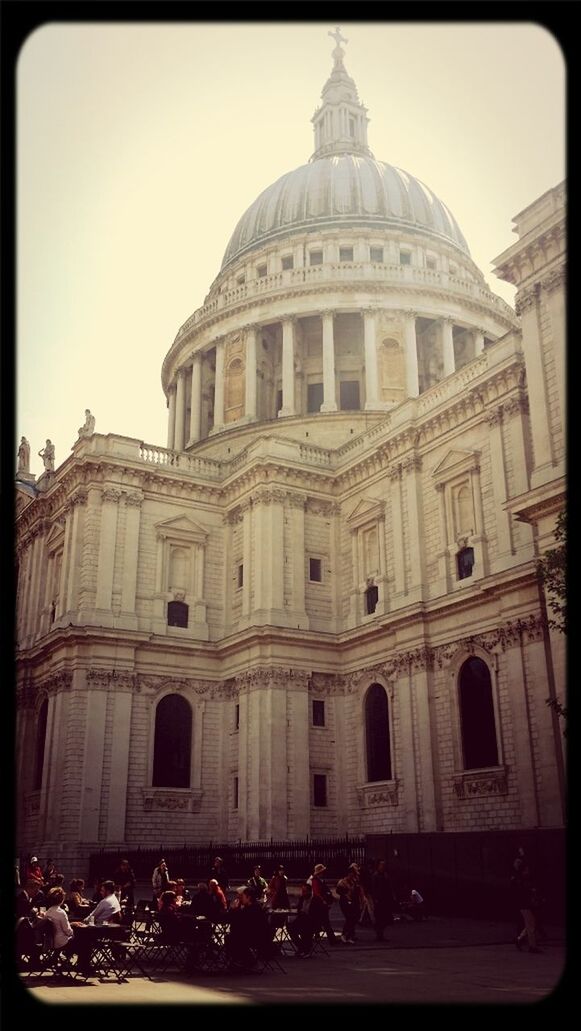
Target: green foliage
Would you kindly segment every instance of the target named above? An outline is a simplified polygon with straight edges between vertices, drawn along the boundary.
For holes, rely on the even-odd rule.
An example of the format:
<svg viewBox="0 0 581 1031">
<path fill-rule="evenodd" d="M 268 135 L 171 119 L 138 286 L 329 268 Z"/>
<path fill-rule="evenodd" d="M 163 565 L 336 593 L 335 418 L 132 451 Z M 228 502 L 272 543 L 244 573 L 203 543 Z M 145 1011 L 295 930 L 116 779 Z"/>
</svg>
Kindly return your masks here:
<svg viewBox="0 0 581 1031">
<path fill-rule="evenodd" d="M 546 552 L 543 558 L 537 562 L 537 573 L 542 584 L 545 589 L 548 603 L 554 618 L 549 619 L 549 626 L 564 634 L 567 633 L 566 564 L 567 544 L 567 534 L 566 515 L 564 510 L 559 513 L 555 531 L 556 546 Z"/>
<path fill-rule="evenodd" d="M 559 717 L 563 718 L 566 724 L 567 718 L 567 708 L 561 705 L 561 703 L 556 699 L 549 698 L 545 700 L 547 705 L 556 712 Z M 563 736 L 566 737 L 567 735 L 567 727 L 563 731 Z"/>
</svg>

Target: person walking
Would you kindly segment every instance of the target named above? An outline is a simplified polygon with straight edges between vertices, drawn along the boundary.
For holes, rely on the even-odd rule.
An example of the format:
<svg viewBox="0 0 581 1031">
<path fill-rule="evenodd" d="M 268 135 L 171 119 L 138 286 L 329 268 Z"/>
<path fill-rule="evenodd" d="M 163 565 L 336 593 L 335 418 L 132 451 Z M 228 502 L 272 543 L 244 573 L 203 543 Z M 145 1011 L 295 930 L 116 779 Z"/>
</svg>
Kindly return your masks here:
<svg viewBox="0 0 581 1031">
<path fill-rule="evenodd" d="M 121 901 L 125 903 L 127 909 L 133 912 L 134 904 L 134 893 L 136 878 L 127 858 L 123 858 L 113 874 L 113 881 L 121 888 Z"/>
<path fill-rule="evenodd" d="M 338 940 L 330 924 L 330 909 L 334 901 L 333 894 L 321 876 L 327 869 L 324 864 L 319 863 L 315 865 L 311 879 L 312 898 L 309 907 L 309 914 L 314 932 L 325 931 L 329 944 L 333 946 L 338 946 Z"/>
<path fill-rule="evenodd" d="M 221 857 L 216 857 L 210 870 L 208 878 L 208 885 L 211 880 L 216 880 L 226 896 L 229 889 L 229 879 Z"/>
<path fill-rule="evenodd" d="M 519 872 L 516 887 L 517 899 L 524 925 L 523 929 L 517 936 L 515 942 L 517 949 L 521 950 L 524 944 L 525 938 L 528 942 L 528 953 L 538 953 L 542 951 L 537 947 L 536 932 L 536 924 L 534 910 L 534 899 L 535 889 L 528 865 L 524 864 Z"/>
<path fill-rule="evenodd" d="M 391 882 L 386 869 L 386 863 L 384 859 L 380 859 L 377 863 L 376 870 L 372 877 L 371 884 L 371 893 L 373 901 L 374 922 L 377 941 L 384 941 L 384 931 L 386 926 L 393 923 L 394 898 Z"/>
<path fill-rule="evenodd" d="M 356 944 L 355 928 L 361 914 L 360 889 L 358 878 L 358 869 L 353 863 L 345 876 L 339 880 L 336 886 L 336 891 L 339 896 L 339 904 L 344 917 L 344 925 L 341 937 L 345 944 Z"/>
<path fill-rule="evenodd" d="M 168 868 L 165 859 L 161 858 L 159 863 L 154 869 L 152 876 L 153 901 L 156 905 L 162 893 L 168 889 L 170 880 Z"/>
</svg>

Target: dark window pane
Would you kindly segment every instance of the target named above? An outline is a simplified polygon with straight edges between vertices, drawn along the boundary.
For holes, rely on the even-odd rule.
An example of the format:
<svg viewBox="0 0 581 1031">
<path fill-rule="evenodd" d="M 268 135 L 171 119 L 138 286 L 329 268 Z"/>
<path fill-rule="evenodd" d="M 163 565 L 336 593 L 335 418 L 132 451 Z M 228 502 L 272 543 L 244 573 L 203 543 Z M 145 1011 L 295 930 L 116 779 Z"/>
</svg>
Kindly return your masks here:
<svg viewBox="0 0 581 1031">
<path fill-rule="evenodd" d="M 276 400 L 276 411 L 277 413 L 282 409 L 283 405 L 283 394 L 282 389 L 277 391 Z"/>
<path fill-rule="evenodd" d="M 282 270 L 288 270 L 294 268 L 294 260 L 292 255 L 287 255 L 282 257 Z"/>
<path fill-rule="evenodd" d="M 312 383 L 307 385 L 307 412 L 319 412 L 324 396 L 322 383 Z"/>
<path fill-rule="evenodd" d="M 167 618 L 169 626 L 182 627 L 187 628 L 188 624 L 189 606 L 185 603 L 181 601 L 172 601 L 168 603 Z"/>
<path fill-rule="evenodd" d="M 373 262 L 382 263 L 384 259 L 384 251 L 382 247 L 370 247 L 370 260 Z"/>
<path fill-rule="evenodd" d="M 353 247 L 340 247 L 340 253 L 339 258 L 340 262 L 349 262 L 353 261 Z"/>
<path fill-rule="evenodd" d="M 163 698 L 157 706 L 155 724 L 153 779 L 153 786 L 172 787 L 190 787 L 192 711 L 188 702 L 178 695 L 172 694 Z"/>
<path fill-rule="evenodd" d="M 313 725 L 323 727 L 325 726 L 325 704 L 324 700 L 313 700 Z"/>
<path fill-rule="evenodd" d="M 323 263 L 323 251 L 312 251 L 309 255 L 309 262 L 311 266 L 315 265 L 319 265 Z"/>
<path fill-rule="evenodd" d="M 236 703 L 235 708 L 235 729 L 237 730 L 239 729 L 240 721 L 240 707 L 239 703 Z"/>
<path fill-rule="evenodd" d="M 321 559 L 313 558 L 309 558 L 309 577 L 310 581 L 321 582 L 322 578 Z"/>
<path fill-rule="evenodd" d="M 340 383 L 340 406 L 341 410 L 360 410 L 359 381 L 346 381 Z"/>
<path fill-rule="evenodd" d="M 42 786 L 42 780 L 46 738 L 48 707 L 48 700 L 44 699 L 39 712 L 37 727 L 34 779 L 34 790 L 40 790 Z"/>
<path fill-rule="evenodd" d="M 457 555 L 457 559 L 458 579 L 463 579 L 471 576 L 474 564 L 474 549 L 471 547 L 465 547 Z"/>
<path fill-rule="evenodd" d="M 326 775 L 314 774 L 314 806 L 326 807 L 327 803 L 327 779 Z"/>
<path fill-rule="evenodd" d="M 257 276 L 260 278 L 266 277 L 267 273 L 267 267 L 266 265 L 262 265 L 257 267 Z"/>
<path fill-rule="evenodd" d="M 460 671 L 459 691 L 462 740 L 464 764 L 464 769 L 475 769 L 498 765 L 498 754 L 490 672 L 485 662 L 477 657 L 470 657 L 463 665 Z"/>
<path fill-rule="evenodd" d="M 369 782 L 391 779 L 391 764 L 389 731 L 388 698 L 385 690 L 380 684 L 373 684 L 366 695 L 365 710 L 367 757 L 367 778 Z"/>
<path fill-rule="evenodd" d="M 244 569 L 243 564 L 239 564 L 237 570 L 237 587 L 242 589 L 244 582 Z"/>
<path fill-rule="evenodd" d="M 234 776 L 233 793 L 233 808 L 238 810 L 239 800 L 239 778 Z"/>
<path fill-rule="evenodd" d="M 403 251 L 400 254 L 400 264 L 405 265 L 411 265 L 411 253 Z"/>
<path fill-rule="evenodd" d="M 366 614 L 373 614 L 376 609 L 378 601 L 378 588 L 376 585 L 372 585 L 365 590 Z"/>
</svg>

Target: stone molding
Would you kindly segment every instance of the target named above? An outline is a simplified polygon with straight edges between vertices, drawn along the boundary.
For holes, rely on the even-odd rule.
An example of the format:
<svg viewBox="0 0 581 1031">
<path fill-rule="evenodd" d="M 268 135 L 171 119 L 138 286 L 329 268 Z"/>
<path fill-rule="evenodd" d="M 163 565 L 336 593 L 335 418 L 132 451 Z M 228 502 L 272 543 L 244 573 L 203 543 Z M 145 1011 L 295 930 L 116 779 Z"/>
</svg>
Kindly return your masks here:
<svg viewBox="0 0 581 1031">
<path fill-rule="evenodd" d="M 402 462 L 401 466 L 402 472 L 412 472 L 421 471 L 422 467 L 422 458 L 419 454 L 415 454 L 408 457 Z"/>
<path fill-rule="evenodd" d="M 168 812 L 200 812 L 203 795 L 203 790 L 184 789 L 142 788 L 143 811 L 151 811 L 160 810 Z"/>
<path fill-rule="evenodd" d="M 287 687 L 298 690 L 308 690 L 309 676 L 307 672 L 299 671 L 282 667 L 258 667 L 237 675 L 233 679 L 240 691 L 247 691 L 269 687 Z"/>
<path fill-rule="evenodd" d="M 151 695 L 156 695 L 167 689 L 177 693 L 191 693 L 209 699 L 235 697 L 237 692 L 233 688 L 230 681 L 214 681 L 202 679 L 182 677 L 143 675 L 139 674 L 137 678 L 137 692 L 143 690 Z"/>
<path fill-rule="evenodd" d="M 104 690 L 109 691 L 117 689 L 132 691 L 136 690 L 136 674 L 128 671 L 89 669 L 86 674 L 86 685 L 88 690 Z"/>
<path fill-rule="evenodd" d="M 486 416 L 487 423 L 491 426 L 500 425 L 503 420 L 503 405 L 499 405 L 487 411 Z"/>
<path fill-rule="evenodd" d="M 381 782 L 362 784 L 357 786 L 357 796 L 359 804 L 363 809 L 375 808 L 386 805 L 393 806 L 398 806 L 398 782 L 394 780 Z"/>
<path fill-rule="evenodd" d="M 503 407 L 505 415 L 511 416 L 519 414 L 528 414 L 529 410 L 529 405 L 528 398 L 523 395 L 518 396 L 514 396 L 504 403 Z"/>
<path fill-rule="evenodd" d="M 341 510 L 340 505 L 335 502 L 327 501 L 322 499 L 310 498 L 306 499 L 305 509 L 308 514 L 315 515 L 320 515 L 326 517 L 340 514 Z"/>
<path fill-rule="evenodd" d="M 309 694 L 315 695 L 321 697 L 329 697 L 335 695 L 343 694 L 345 681 L 341 675 L 329 673 L 317 672 L 313 672 L 308 680 L 308 688 Z"/>
<path fill-rule="evenodd" d="M 122 495 L 122 491 L 118 488 L 106 487 L 101 490 L 101 496 L 103 503 L 110 502 L 118 504 L 120 500 Z"/>
<path fill-rule="evenodd" d="M 143 495 L 139 493 L 136 492 L 132 493 L 128 493 L 125 495 L 126 505 L 130 507 L 134 507 L 141 508 L 144 500 Z"/>
<path fill-rule="evenodd" d="M 73 673 L 68 670 L 60 670 L 35 683 L 34 688 L 36 693 L 42 690 L 50 695 L 72 690 Z"/>
<path fill-rule="evenodd" d="M 455 794 L 458 799 L 463 799 L 494 795 L 508 795 L 508 785 L 507 768 L 502 768 L 476 771 L 465 771 L 454 774 L 452 779 Z"/>
</svg>

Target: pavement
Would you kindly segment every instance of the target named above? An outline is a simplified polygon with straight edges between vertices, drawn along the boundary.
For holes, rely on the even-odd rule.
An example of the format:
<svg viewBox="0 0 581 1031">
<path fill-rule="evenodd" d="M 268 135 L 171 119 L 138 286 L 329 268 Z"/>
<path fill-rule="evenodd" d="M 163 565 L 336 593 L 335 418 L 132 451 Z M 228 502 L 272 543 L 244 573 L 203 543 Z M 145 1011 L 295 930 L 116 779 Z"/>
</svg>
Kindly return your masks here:
<svg viewBox="0 0 581 1031">
<path fill-rule="evenodd" d="M 206 974 L 183 976 L 170 972 L 148 979 L 133 975 L 124 983 L 94 979 L 86 983 L 70 983 L 48 975 L 28 979 L 12 987 L 20 1004 L 107 1004 L 109 1010 L 116 1005 L 187 1005 L 390 1004 L 506 1004 L 538 1002 L 543 999 L 559 1002 L 563 988 L 559 985 L 566 964 L 564 929 L 547 927 L 548 939 L 540 955 L 516 950 L 512 923 L 431 916 L 422 922 L 399 921 L 386 928 L 386 942 L 376 942 L 373 927 L 358 927 L 356 945 L 341 945 L 307 959 L 286 956 L 282 961 L 285 974 L 276 971 L 258 975 Z M 341 915 L 336 904 L 331 920 L 336 930 L 341 928 Z"/>
</svg>

